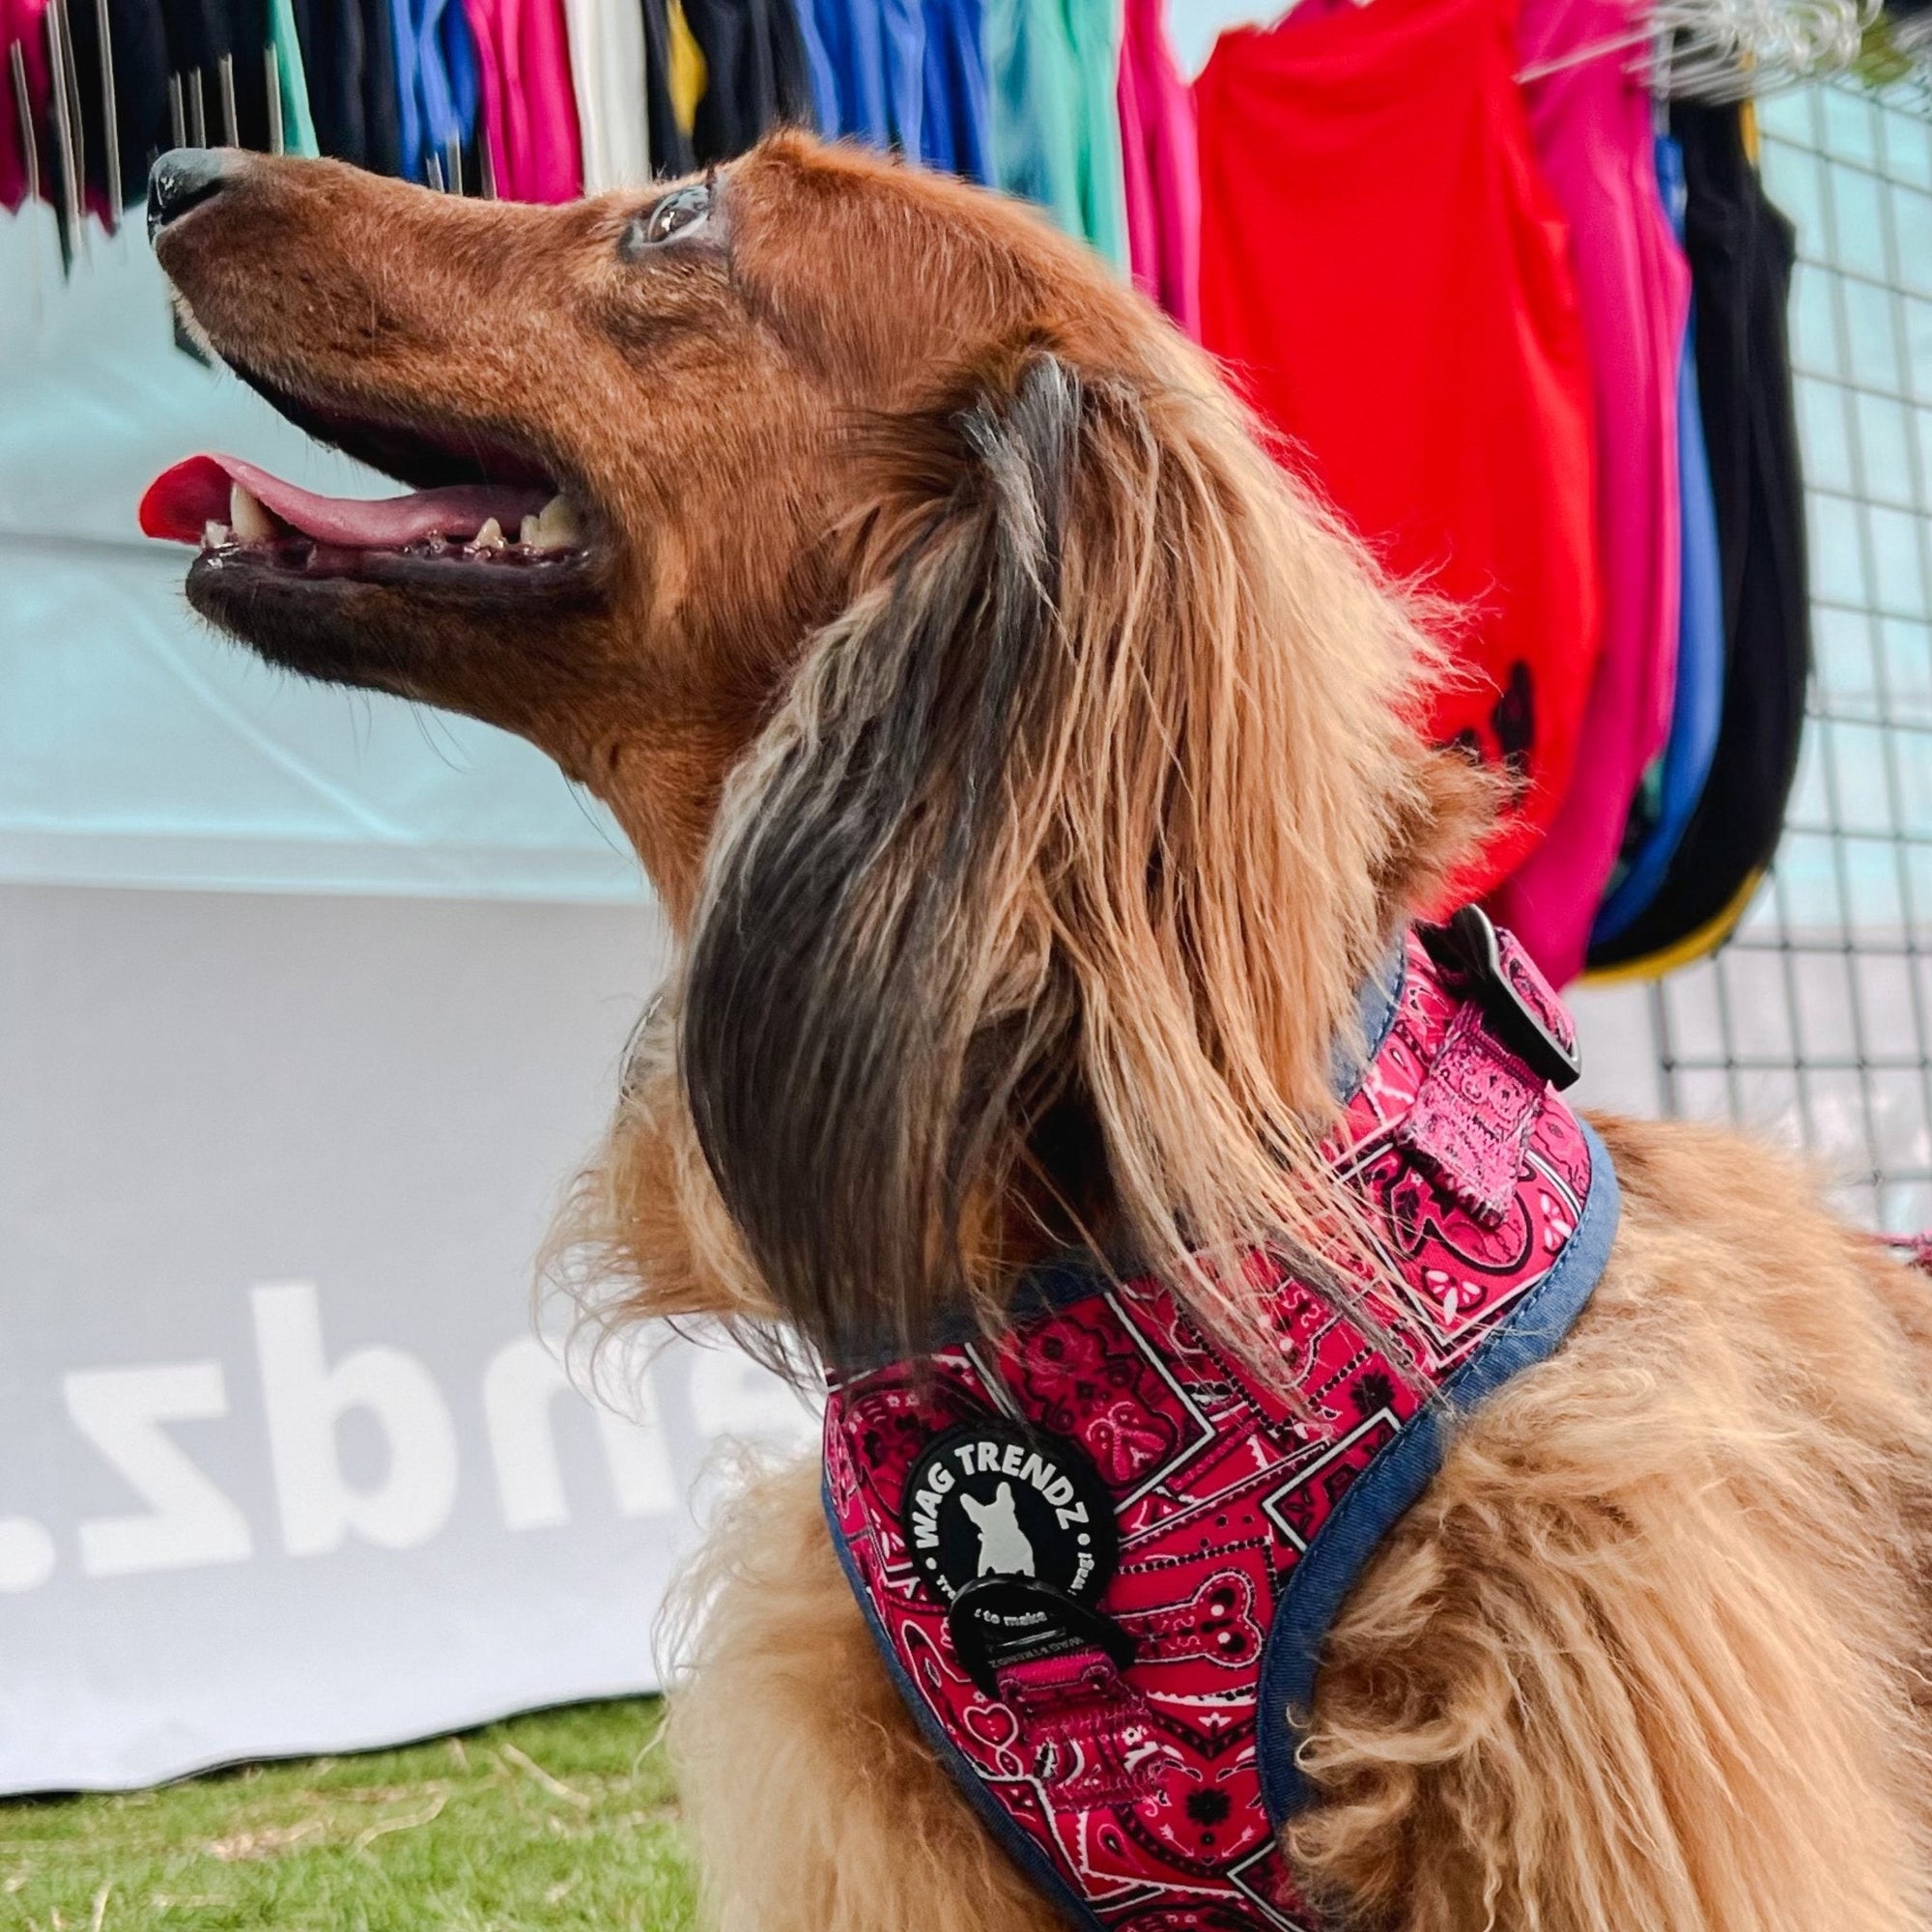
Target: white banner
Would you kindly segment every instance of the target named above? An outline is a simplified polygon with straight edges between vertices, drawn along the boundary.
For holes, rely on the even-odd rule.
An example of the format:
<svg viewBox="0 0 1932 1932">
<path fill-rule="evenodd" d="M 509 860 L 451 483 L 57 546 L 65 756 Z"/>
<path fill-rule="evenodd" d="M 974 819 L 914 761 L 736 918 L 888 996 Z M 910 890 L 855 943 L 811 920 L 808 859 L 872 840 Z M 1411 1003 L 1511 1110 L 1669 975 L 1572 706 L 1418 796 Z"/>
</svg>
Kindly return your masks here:
<svg viewBox="0 0 1932 1932">
<path fill-rule="evenodd" d="M 531 1325 L 530 1262 L 556 1194 L 603 1123 L 624 1037 L 662 961 L 654 921 L 617 909 L 0 887 L 0 1791 L 130 1786 L 236 1757 L 337 1749 L 401 1740 L 540 1703 L 654 1687 L 651 1625 L 724 1436 L 803 1448 L 812 1425 L 798 1398 L 731 1350 L 677 1346 L 624 1380 L 632 1421 L 586 1404 Z"/>
</svg>

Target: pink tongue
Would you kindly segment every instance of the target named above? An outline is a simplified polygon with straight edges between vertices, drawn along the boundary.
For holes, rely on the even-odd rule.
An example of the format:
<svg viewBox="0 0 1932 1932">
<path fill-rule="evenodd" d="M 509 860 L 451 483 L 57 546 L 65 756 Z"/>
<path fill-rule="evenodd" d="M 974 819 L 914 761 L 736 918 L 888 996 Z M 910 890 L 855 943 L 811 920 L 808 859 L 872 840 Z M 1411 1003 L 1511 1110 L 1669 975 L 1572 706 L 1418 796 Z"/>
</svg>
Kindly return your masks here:
<svg viewBox="0 0 1932 1932">
<path fill-rule="evenodd" d="M 239 459 L 203 453 L 177 464 L 155 480 L 142 498 L 138 513 L 141 531 L 154 537 L 199 545 L 206 524 L 230 522 L 230 484 L 239 483 L 286 525 L 316 541 L 350 548 L 395 549 L 436 535 L 468 540 L 493 516 L 512 543 L 525 516 L 539 513 L 551 493 L 527 486 L 462 485 L 422 491 L 381 500 L 334 498 L 306 492 Z"/>
</svg>

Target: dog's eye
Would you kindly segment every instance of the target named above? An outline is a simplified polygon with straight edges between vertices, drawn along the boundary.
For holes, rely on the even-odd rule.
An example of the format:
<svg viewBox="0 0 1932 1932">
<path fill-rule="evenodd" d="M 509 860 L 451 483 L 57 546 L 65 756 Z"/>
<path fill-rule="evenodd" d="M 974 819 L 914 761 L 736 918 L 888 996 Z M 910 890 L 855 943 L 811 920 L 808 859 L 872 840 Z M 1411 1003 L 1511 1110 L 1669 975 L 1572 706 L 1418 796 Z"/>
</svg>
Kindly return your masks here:
<svg viewBox="0 0 1932 1932">
<path fill-rule="evenodd" d="M 619 250 L 628 260 L 646 248 L 654 247 L 702 226 L 711 213 L 713 195 L 710 183 L 687 185 L 670 191 L 627 226 Z"/>
</svg>

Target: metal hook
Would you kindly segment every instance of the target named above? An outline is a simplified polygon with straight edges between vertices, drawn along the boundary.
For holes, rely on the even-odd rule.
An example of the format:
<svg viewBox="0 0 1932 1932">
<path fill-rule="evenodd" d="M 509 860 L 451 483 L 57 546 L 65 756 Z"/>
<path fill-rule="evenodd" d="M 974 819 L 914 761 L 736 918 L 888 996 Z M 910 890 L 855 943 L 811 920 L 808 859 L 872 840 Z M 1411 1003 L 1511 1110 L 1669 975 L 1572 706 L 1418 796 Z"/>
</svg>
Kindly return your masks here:
<svg viewBox="0 0 1932 1932">
<path fill-rule="evenodd" d="M 22 43 L 14 40 L 8 50 L 16 116 L 21 136 L 27 181 L 30 263 L 36 328 L 43 327 L 44 312 L 39 242 L 39 208 L 42 198 L 39 135 L 32 117 Z"/>
<path fill-rule="evenodd" d="M 119 146 L 120 128 L 114 70 L 111 25 L 108 0 L 95 0 L 95 13 L 99 42 L 99 59 L 104 116 L 104 151 L 110 232 L 118 231 L 123 210 L 123 181 Z"/>
<path fill-rule="evenodd" d="M 81 196 L 79 181 L 74 99 L 69 88 L 70 74 L 64 47 L 65 12 L 62 0 L 51 0 L 45 17 L 57 154 L 61 172 L 62 226 L 64 241 L 64 269 L 71 271 L 72 261 L 81 246 Z"/>
<path fill-rule="evenodd" d="M 224 135 L 228 146 L 237 148 L 241 145 L 234 74 L 232 51 L 224 51 L 217 57 L 217 72 L 222 107 Z"/>
<path fill-rule="evenodd" d="M 280 65 L 278 51 L 271 41 L 265 47 L 264 51 L 270 142 L 271 154 L 278 156 L 285 154 L 285 133 L 280 86 Z"/>
</svg>

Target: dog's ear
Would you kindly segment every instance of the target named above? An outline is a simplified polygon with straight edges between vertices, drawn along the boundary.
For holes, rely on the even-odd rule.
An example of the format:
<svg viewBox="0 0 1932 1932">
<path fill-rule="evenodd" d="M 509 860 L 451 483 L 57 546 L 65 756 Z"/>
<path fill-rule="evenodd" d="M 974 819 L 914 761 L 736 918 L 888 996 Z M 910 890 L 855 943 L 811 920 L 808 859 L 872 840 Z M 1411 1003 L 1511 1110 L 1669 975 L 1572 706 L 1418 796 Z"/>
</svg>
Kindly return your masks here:
<svg viewBox="0 0 1932 1932">
<path fill-rule="evenodd" d="M 778 1305 L 822 1349 L 918 1349 L 952 1316 L 998 1307 L 1015 1195 L 1088 1209 L 1055 1161 L 1068 1145 L 1090 1149 L 1105 1213 L 1132 1254 L 1211 1303 L 1221 1257 L 1256 1237 L 1308 1245 L 1335 1214 L 1311 1146 L 1331 1114 L 1330 1057 L 1399 912 L 1446 867 L 1461 807 L 1398 716 L 1399 685 L 1423 647 L 1358 553 L 1275 469 L 1210 376 L 1178 350 L 1159 380 L 1086 372 L 1033 347 L 892 426 L 854 544 L 852 604 L 814 642 L 782 706 L 729 787 L 686 962 L 679 1063 L 698 1138 L 728 1210 Z"/>
</svg>

